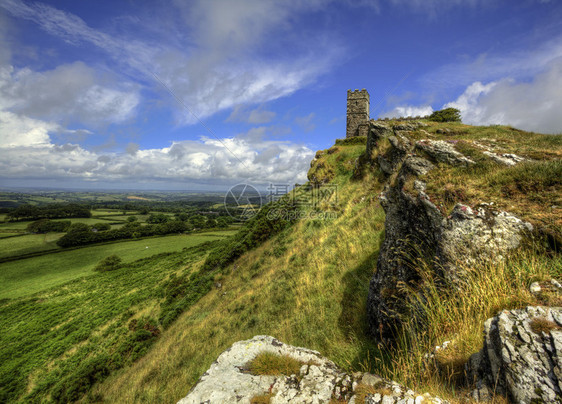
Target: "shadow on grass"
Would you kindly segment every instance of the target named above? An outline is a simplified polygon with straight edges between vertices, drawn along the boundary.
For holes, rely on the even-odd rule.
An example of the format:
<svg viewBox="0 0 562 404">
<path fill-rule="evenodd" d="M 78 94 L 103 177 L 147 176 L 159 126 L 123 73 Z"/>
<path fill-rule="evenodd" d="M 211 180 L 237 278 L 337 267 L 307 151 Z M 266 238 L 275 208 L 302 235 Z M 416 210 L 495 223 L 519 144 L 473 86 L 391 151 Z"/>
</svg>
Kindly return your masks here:
<svg viewBox="0 0 562 404">
<path fill-rule="evenodd" d="M 375 362 L 382 360 L 382 353 L 377 341 L 370 337 L 367 331 L 366 302 L 369 289 L 369 283 L 376 269 L 376 265 L 379 254 L 379 249 L 377 249 L 362 262 L 342 278 L 344 289 L 343 297 L 341 301 L 342 310 L 338 322 L 338 326 L 349 340 L 355 340 L 357 345 L 361 348 L 355 357 L 348 359 L 349 370 L 370 372 L 375 369 Z"/>
</svg>

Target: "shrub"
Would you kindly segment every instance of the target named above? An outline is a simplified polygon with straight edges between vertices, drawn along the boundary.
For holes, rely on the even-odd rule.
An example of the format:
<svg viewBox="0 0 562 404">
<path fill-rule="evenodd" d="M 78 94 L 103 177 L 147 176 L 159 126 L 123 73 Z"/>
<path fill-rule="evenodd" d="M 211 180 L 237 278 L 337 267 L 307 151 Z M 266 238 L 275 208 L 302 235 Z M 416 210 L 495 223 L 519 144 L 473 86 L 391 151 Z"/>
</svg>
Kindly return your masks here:
<svg viewBox="0 0 562 404">
<path fill-rule="evenodd" d="M 111 230 L 111 226 L 109 223 L 105 223 L 101 222 L 102 223 L 96 223 L 91 226 L 92 230 L 101 231 Z"/>
<path fill-rule="evenodd" d="M 427 118 L 431 121 L 440 122 L 461 122 L 461 118 L 460 111 L 455 108 L 447 108 L 439 111 L 435 111 Z"/>
<path fill-rule="evenodd" d="M 355 136 L 355 137 L 340 139 L 336 139 L 335 144 L 336 145 L 342 145 L 340 146 L 347 145 L 359 145 L 366 144 L 367 142 L 367 137 L 365 136 Z"/>
<path fill-rule="evenodd" d="M 102 272 L 115 270 L 121 267 L 122 263 L 122 259 L 118 256 L 114 254 L 103 259 L 98 263 L 94 270 L 97 271 Z"/>
<path fill-rule="evenodd" d="M 166 223 L 169 219 L 169 216 L 165 214 L 159 213 L 155 213 L 157 214 L 151 214 L 147 220 L 147 223 L 156 224 L 162 223 Z"/>
<path fill-rule="evenodd" d="M 83 223 L 74 223 L 68 228 L 68 232 L 56 242 L 60 247 L 67 247 L 81 245 L 89 243 L 93 238 L 91 230 L 89 226 Z"/>
<path fill-rule="evenodd" d="M 64 221 L 52 221 L 48 219 L 41 219 L 31 223 L 27 226 L 27 230 L 34 233 L 62 232 L 67 231 L 71 225 L 71 221 L 68 220 Z"/>
</svg>

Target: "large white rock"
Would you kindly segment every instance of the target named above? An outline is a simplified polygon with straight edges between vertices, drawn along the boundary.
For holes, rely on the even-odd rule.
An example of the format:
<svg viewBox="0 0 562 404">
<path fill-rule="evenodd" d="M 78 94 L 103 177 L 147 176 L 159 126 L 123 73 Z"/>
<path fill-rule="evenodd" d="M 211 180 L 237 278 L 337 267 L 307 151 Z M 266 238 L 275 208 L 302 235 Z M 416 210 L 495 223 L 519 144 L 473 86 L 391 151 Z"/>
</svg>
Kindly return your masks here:
<svg viewBox="0 0 562 404">
<path fill-rule="evenodd" d="M 467 367 L 468 373 L 476 381 L 476 388 L 473 392 L 473 399 L 485 401 L 490 398 L 490 392 L 495 391 L 509 396 L 513 402 L 522 404 L 543 403 L 562 403 L 562 308 L 536 307 L 528 307 L 524 309 L 504 311 L 486 321 L 484 333 L 484 348 L 478 353 L 472 356 Z M 533 321 L 547 321 L 553 328 L 545 331 L 533 329 Z"/>
<path fill-rule="evenodd" d="M 355 389 L 359 384 L 368 385 L 379 391 L 366 397 L 367 403 L 408 403 L 419 402 L 445 403 L 438 398 L 427 395 L 418 395 L 394 382 L 388 381 L 374 375 L 363 373 L 348 374 L 340 369 L 331 361 L 321 356 L 318 352 L 285 344 L 270 336 L 256 336 L 249 340 L 237 342 L 230 348 L 221 354 L 217 360 L 201 378 L 192 390 L 178 404 L 205 404 L 249 403 L 252 398 L 259 395 L 271 394 L 270 403 L 275 404 L 302 403 L 329 403 L 331 399 L 344 400 L 350 403 L 355 403 Z M 270 352 L 282 355 L 288 355 L 304 363 L 298 375 L 258 376 L 247 373 L 244 369 L 248 362 L 262 352 Z"/>
</svg>

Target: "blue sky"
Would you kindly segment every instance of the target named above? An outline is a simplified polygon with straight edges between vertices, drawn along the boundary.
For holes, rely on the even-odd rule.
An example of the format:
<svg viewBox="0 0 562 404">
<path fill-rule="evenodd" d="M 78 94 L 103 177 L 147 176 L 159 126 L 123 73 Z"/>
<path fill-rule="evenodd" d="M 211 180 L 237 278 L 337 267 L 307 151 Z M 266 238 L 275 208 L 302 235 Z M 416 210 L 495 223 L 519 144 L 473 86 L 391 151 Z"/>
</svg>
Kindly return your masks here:
<svg viewBox="0 0 562 404">
<path fill-rule="evenodd" d="M 509 124 L 524 129 L 547 133 L 562 133 L 562 3 L 558 0 L 327 0 L 47 1 L 0 0 L 0 186 L 138 189 L 221 190 L 243 181 L 262 186 L 269 183 L 288 184 L 306 181 L 306 171 L 316 150 L 330 147 L 336 138 L 345 137 L 346 90 L 366 88 L 371 94 L 371 117 L 423 115 L 450 105 L 460 109 L 465 122 L 475 124 Z"/>
</svg>

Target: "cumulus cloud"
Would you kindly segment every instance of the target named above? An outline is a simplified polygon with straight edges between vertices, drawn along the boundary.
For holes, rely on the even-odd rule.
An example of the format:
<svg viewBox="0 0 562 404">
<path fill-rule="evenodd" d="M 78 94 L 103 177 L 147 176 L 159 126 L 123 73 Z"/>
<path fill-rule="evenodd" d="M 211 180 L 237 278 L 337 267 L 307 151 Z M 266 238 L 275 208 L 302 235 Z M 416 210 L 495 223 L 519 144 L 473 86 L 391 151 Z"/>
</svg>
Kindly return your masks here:
<svg viewBox="0 0 562 404">
<path fill-rule="evenodd" d="M 395 118 L 404 117 L 408 117 L 425 116 L 430 115 L 433 111 L 432 107 L 428 105 L 422 106 L 411 106 L 407 105 L 405 106 L 397 106 L 392 110 L 381 114 L 381 117 Z"/>
<path fill-rule="evenodd" d="M 270 182 L 291 184 L 305 181 L 309 162 L 315 153 L 305 146 L 287 141 L 273 141 L 265 139 L 266 128 L 258 128 L 232 138 L 214 139 L 204 137 L 196 141 L 173 142 L 168 148 L 140 149 L 137 144 L 130 143 L 125 153 L 104 153 L 89 151 L 75 144 L 55 145 L 49 142 L 47 126 L 42 132 L 25 134 L 26 138 L 23 142 L 7 139 L 0 145 L 0 169 L 4 178 L 52 178 L 79 179 L 91 181 L 134 183 L 139 180 L 183 184 L 198 182 L 217 186 L 245 181 L 249 181 L 255 184 L 266 184 Z M 39 127 L 41 123 L 34 122 L 34 127 Z"/>
<path fill-rule="evenodd" d="M 464 122 L 477 125 L 500 124 L 511 125 L 518 128 L 545 133 L 562 133 L 562 91 L 562 59 L 550 65 L 547 70 L 539 74 L 530 81 L 525 81 L 510 79 L 505 79 L 485 84 L 478 82 L 472 83 L 457 100 L 445 105 L 445 107 L 454 107 L 460 110 Z"/>
<path fill-rule="evenodd" d="M 49 132 L 59 130 L 59 126 L 54 123 L 33 119 L 10 112 L 0 110 L 0 149 L 19 147 L 23 146 L 34 147 L 50 146 L 50 141 Z"/>
</svg>

